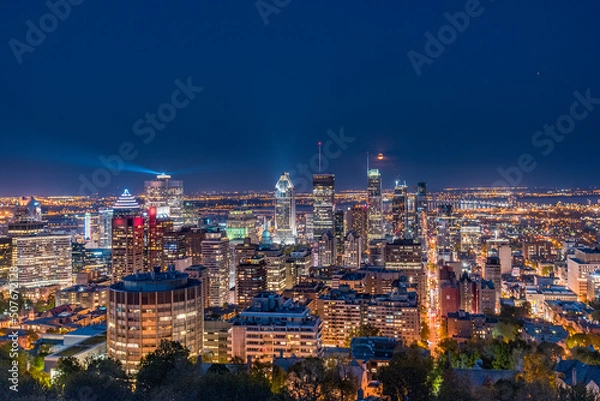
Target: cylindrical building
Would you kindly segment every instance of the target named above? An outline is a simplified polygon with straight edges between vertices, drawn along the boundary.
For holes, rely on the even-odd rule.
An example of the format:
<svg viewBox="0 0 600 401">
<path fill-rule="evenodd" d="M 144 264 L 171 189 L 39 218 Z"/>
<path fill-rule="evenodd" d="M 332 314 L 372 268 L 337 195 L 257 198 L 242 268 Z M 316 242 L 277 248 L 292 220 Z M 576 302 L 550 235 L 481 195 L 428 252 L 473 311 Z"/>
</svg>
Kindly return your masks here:
<svg viewBox="0 0 600 401">
<path fill-rule="evenodd" d="M 107 340 L 108 356 L 121 361 L 125 370 L 129 373 L 135 373 L 142 357 L 154 351 L 162 340 L 177 341 L 190 350 L 190 356 L 200 356 L 202 351 L 203 321 L 202 287 L 200 280 L 190 279 L 187 274 L 171 270 L 164 272 L 139 273 L 125 277 L 122 281 L 109 286 L 108 323 L 108 336 Z"/>
</svg>

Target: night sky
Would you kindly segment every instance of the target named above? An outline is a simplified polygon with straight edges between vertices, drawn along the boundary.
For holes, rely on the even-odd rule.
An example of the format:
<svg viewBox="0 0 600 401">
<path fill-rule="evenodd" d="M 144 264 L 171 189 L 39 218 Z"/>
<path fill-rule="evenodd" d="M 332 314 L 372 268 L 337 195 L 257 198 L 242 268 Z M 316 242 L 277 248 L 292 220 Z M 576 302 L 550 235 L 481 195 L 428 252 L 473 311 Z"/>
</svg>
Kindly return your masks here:
<svg viewBox="0 0 600 401">
<path fill-rule="evenodd" d="M 366 151 L 372 155 L 371 166 L 382 169 L 384 187 L 389 188 L 398 177 L 412 185 L 425 180 L 432 187 L 491 185 L 503 178 L 497 170 L 515 166 L 521 154 L 529 153 L 537 165 L 517 180 L 521 185 L 566 186 L 598 185 L 600 137 L 600 100 L 558 143 L 533 146 L 534 132 L 570 113 L 575 91 L 600 98 L 600 2 L 594 0 L 481 1 L 465 29 L 446 41 L 445 49 L 422 66 L 418 77 L 407 55 L 410 50 L 425 55 L 426 31 L 437 37 L 439 29 L 450 23 L 444 14 L 464 11 L 471 1 L 264 0 L 267 26 L 254 1 L 93 1 L 71 6 L 70 15 L 51 26 L 42 43 L 32 47 L 27 43 L 28 19 L 39 28 L 40 18 L 50 10 L 43 0 L 3 1 L 0 16 L 2 31 L 0 111 L 0 195 L 51 194 L 78 194 L 82 184 L 103 166 L 98 158 L 117 154 L 123 143 L 135 156 L 96 188 L 103 194 L 118 193 L 125 187 L 138 192 L 152 172 L 166 171 L 185 181 L 186 192 L 221 190 L 272 190 L 281 171 L 298 171 L 297 164 L 308 164 L 317 152 L 317 141 L 331 142 L 328 130 L 354 139 L 339 155 L 328 160 L 327 172 L 335 172 L 338 188 L 365 188 Z M 204 89 L 191 95 L 174 118 L 153 134 L 136 135 L 134 124 L 142 118 L 137 134 L 151 126 L 142 119 L 171 101 L 172 93 L 190 77 L 192 85 Z M 30 50 L 15 55 L 15 40 Z M 376 162 L 376 154 L 383 153 L 384 161 Z M 302 172 L 291 176 L 302 182 Z"/>
</svg>

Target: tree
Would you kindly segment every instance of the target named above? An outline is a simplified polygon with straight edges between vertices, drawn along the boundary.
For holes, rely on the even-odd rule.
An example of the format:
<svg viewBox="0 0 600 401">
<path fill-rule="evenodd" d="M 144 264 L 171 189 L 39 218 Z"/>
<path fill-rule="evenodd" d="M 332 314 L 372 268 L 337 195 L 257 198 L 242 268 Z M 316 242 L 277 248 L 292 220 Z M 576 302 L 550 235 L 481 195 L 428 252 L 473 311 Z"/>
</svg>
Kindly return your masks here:
<svg viewBox="0 0 600 401">
<path fill-rule="evenodd" d="M 159 345 L 155 351 L 142 358 L 137 376 L 136 392 L 144 397 L 148 397 L 159 390 L 163 391 L 169 389 L 176 394 L 186 395 L 190 386 L 194 385 L 198 377 L 195 371 L 194 366 L 189 360 L 189 351 L 177 342 L 163 340 Z"/>
<path fill-rule="evenodd" d="M 380 332 L 378 328 L 377 328 L 371 324 L 367 323 L 368 324 L 363 324 L 358 327 L 358 329 L 353 329 L 348 336 L 345 342 L 346 347 L 349 347 L 352 339 L 358 337 L 365 337 L 378 336 Z"/>
<path fill-rule="evenodd" d="M 382 368 L 380 376 L 383 387 L 383 393 L 393 401 L 411 400 L 412 401 L 428 401 L 433 399 L 432 373 L 433 369 L 433 361 L 430 356 L 424 354 L 416 347 L 410 347 L 402 350 L 394 356 L 387 367 Z"/>
<path fill-rule="evenodd" d="M 115 400 L 124 401 L 132 398 L 131 383 L 123 369 L 120 362 L 112 359 L 92 359 L 87 361 L 87 366 L 86 368 L 70 376 L 65 385 L 63 395 L 66 400 L 85 399 L 92 395 L 97 399 L 104 400 Z"/>
<path fill-rule="evenodd" d="M 303 361 L 294 364 L 289 370 L 286 382 L 287 391 L 286 398 L 297 401 L 318 401 L 322 400 L 325 394 L 325 390 L 324 381 L 326 372 L 323 359 L 317 358 L 308 358 Z"/>
<path fill-rule="evenodd" d="M 358 385 L 356 377 L 353 375 L 350 367 L 346 365 L 337 365 L 327 370 L 325 377 L 325 400 L 330 401 L 352 401 L 356 399 L 359 385 Z"/>
<path fill-rule="evenodd" d="M 439 389 L 437 400 L 440 401 L 470 401 L 474 400 L 471 394 L 469 382 L 458 376 L 454 370 L 449 359 L 450 358 L 443 358 L 441 366 L 441 383 Z"/>
</svg>

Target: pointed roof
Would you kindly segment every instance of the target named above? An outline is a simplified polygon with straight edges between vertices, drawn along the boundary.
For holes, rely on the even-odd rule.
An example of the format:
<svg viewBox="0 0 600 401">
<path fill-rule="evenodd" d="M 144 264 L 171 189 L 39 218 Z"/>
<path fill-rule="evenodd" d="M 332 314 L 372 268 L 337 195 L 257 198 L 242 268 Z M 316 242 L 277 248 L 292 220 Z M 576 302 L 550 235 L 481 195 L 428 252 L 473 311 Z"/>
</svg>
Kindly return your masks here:
<svg viewBox="0 0 600 401">
<path fill-rule="evenodd" d="M 139 210 L 140 206 L 134 197 L 130 193 L 126 188 L 122 195 L 118 198 L 113 207 L 114 210 Z"/>
</svg>

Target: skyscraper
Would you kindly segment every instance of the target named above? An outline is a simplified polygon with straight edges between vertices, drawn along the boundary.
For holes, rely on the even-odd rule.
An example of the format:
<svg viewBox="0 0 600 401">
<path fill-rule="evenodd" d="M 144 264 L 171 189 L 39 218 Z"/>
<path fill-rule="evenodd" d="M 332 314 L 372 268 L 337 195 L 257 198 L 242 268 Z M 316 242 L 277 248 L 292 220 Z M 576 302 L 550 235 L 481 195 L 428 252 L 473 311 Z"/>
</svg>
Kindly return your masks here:
<svg viewBox="0 0 600 401">
<path fill-rule="evenodd" d="M 368 241 L 375 239 L 380 239 L 384 237 L 383 228 L 383 214 L 382 191 L 381 176 L 378 169 L 368 169 L 367 202 L 368 223 L 367 231 L 368 229 L 367 237 Z"/>
<path fill-rule="evenodd" d="M 157 207 L 153 206 L 148 209 L 148 216 L 146 220 L 146 255 L 145 266 L 147 271 L 157 266 L 162 268 L 166 267 L 165 259 L 163 251 L 165 241 L 165 234 L 173 231 L 173 221 L 170 219 L 163 216 L 157 216 Z"/>
<path fill-rule="evenodd" d="M 149 273 L 135 274 L 123 278 L 123 280 L 110 286 L 109 290 L 107 339 L 107 353 L 109 357 L 119 360 L 127 373 L 135 373 L 142 358 L 155 350 L 162 340 L 176 341 L 190 351 L 190 357 L 201 356 L 203 332 L 203 317 L 202 282 L 187 277 L 189 275 L 172 270 L 165 272 L 157 272 L 153 270 Z"/>
<path fill-rule="evenodd" d="M 209 302 L 210 306 L 222 306 L 229 301 L 229 277 L 230 273 L 229 260 L 229 241 L 225 233 L 221 231 L 215 231 L 213 232 L 207 232 L 205 238 L 202 242 L 202 264 L 209 270 L 209 285 L 207 290 L 209 291 Z"/>
<path fill-rule="evenodd" d="M 171 180 L 171 175 L 159 174 L 155 180 L 145 181 L 145 194 L 146 198 L 145 203 L 146 208 L 153 206 L 157 207 L 158 214 L 165 214 L 172 218 L 175 230 L 180 230 L 183 225 L 183 196 L 184 194 L 183 181 L 177 180 Z"/>
<path fill-rule="evenodd" d="M 313 235 L 314 239 L 319 239 L 325 232 L 335 232 L 334 221 L 335 189 L 335 176 L 332 174 L 313 174 Z"/>
<path fill-rule="evenodd" d="M 236 302 L 239 306 L 244 307 L 250 306 L 254 297 L 266 290 L 267 284 L 267 275 L 266 258 L 258 255 L 240 260 L 236 273 Z"/>
<path fill-rule="evenodd" d="M 406 184 L 401 184 L 397 180 L 396 183 L 392 200 L 392 223 L 394 232 L 393 234 L 398 238 L 407 238 L 405 233 L 407 224 L 407 188 Z"/>
<path fill-rule="evenodd" d="M 72 284 L 72 258 L 71 235 L 55 235 L 39 234 L 35 235 L 20 236 L 12 238 L 12 267 L 17 269 L 19 286 L 24 287 L 37 287 L 58 284 L 65 288 Z"/>
<path fill-rule="evenodd" d="M 139 205 L 133 196 L 126 189 L 123 194 L 119 197 L 113 208 L 112 231 L 112 246 L 113 264 L 112 281 L 117 282 L 126 276 L 144 270 L 144 219 Z"/>
<path fill-rule="evenodd" d="M 275 234 L 278 242 L 282 242 L 286 244 L 294 244 L 297 235 L 296 228 L 296 219 L 295 192 L 293 184 L 288 172 L 283 172 L 276 184 L 275 199 Z"/>
</svg>

